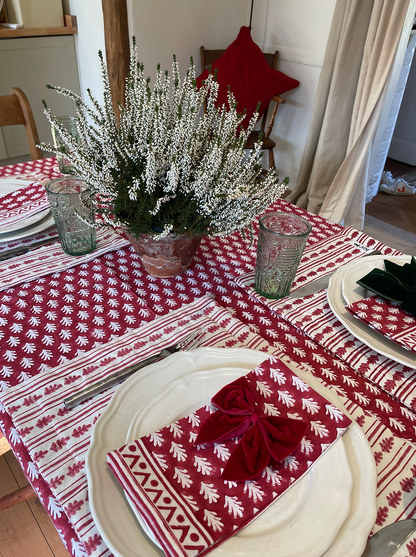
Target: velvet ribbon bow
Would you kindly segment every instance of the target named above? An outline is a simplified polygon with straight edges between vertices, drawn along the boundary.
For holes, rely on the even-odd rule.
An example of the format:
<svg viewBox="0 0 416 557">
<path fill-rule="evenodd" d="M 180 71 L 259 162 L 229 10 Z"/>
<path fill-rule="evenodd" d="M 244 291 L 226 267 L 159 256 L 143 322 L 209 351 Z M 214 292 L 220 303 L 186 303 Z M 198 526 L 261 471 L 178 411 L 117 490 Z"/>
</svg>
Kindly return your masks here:
<svg viewBox="0 0 416 557">
<path fill-rule="evenodd" d="M 231 455 L 221 475 L 222 479 L 230 481 L 247 481 L 258 477 L 273 458 L 277 463 L 290 455 L 299 445 L 305 432 L 307 425 L 299 420 L 257 414 L 254 394 L 249 383 L 245 377 L 241 377 L 223 388 L 212 398 L 212 402 L 219 410 L 210 415 L 201 427 L 194 445 L 198 445 L 224 441 L 241 436 L 241 440 Z"/>
<path fill-rule="evenodd" d="M 396 303 L 400 304 L 401 308 L 416 317 L 416 259 L 412 256 L 410 263 L 407 263 L 402 266 L 396 264 L 388 260 L 384 260 L 385 270 L 378 269 L 374 269 L 364 277 L 357 281 L 357 284 L 371 291 L 384 298 Z"/>
</svg>

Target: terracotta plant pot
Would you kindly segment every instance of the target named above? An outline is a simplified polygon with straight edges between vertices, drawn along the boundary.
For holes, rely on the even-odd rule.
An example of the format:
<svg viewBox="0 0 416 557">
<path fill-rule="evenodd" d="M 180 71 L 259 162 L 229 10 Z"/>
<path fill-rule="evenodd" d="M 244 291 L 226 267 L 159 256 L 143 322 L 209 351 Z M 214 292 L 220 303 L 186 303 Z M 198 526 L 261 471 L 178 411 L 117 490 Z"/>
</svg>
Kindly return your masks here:
<svg viewBox="0 0 416 557">
<path fill-rule="evenodd" d="M 153 276 L 165 278 L 172 277 L 182 274 L 188 268 L 192 261 L 200 244 L 201 238 L 196 236 L 189 236 L 185 234 L 177 235 L 172 235 L 157 241 L 152 235 L 142 234 L 137 238 L 125 231 L 125 235 L 139 256 L 147 272 Z"/>
</svg>

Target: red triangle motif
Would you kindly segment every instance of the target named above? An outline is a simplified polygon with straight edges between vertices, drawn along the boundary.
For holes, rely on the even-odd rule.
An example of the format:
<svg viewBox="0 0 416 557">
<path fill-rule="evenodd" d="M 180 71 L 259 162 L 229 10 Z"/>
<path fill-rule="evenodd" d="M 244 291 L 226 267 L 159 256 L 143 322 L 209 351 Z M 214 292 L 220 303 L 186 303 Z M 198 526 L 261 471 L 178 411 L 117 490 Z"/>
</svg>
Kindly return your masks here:
<svg viewBox="0 0 416 557">
<path fill-rule="evenodd" d="M 171 526 L 172 530 L 182 530 L 182 533 L 179 541 L 181 542 L 182 544 L 188 534 L 190 527 L 189 525 L 183 525 L 173 526 L 173 525 Z"/>
<path fill-rule="evenodd" d="M 163 506 L 157 508 L 161 511 L 165 510 L 169 511 L 167 516 L 166 519 L 167 523 L 169 523 L 172 518 L 173 514 L 174 515 L 176 508 L 176 507 L 165 506 L 161 507 Z"/>
<path fill-rule="evenodd" d="M 163 492 L 163 490 L 149 489 L 147 489 L 146 492 L 148 494 L 152 493 L 156 493 L 156 497 L 153 499 L 153 503 L 157 503 L 157 502 L 162 494 Z"/>
<path fill-rule="evenodd" d="M 126 459 L 132 459 L 130 464 L 128 468 L 133 469 L 139 460 L 141 456 L 139 455 L 127 454 L 123 454 L 122 452 L 121 456 Z"/>
<path fill-rule="evenodd" d="M 144 486 L 147 482 L 151 474 L 149 473 L 142 472 L 138 471 L 134 471 L 133 474 L 137 476 L 143 476 L 143 481 L 141 482 L 141 486 Z"/>
</svg>

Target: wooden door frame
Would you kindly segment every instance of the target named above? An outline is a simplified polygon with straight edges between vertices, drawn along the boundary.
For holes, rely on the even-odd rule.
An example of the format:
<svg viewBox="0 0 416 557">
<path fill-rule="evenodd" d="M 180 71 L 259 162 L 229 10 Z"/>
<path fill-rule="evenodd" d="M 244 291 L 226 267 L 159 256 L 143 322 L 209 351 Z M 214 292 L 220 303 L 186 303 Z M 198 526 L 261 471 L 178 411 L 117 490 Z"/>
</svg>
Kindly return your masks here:
<svg viewBox="0 0 416 557">
<path fill-rule="evenodd" d="M 128 27 L 127 4 L 127 0 L 102 0 L 102 7 L 103 13 L 106 59 L 114 110 L 118 114 L 117 104 L 124 104 L 124 94 L 126 77 L 129 71 L 130 47 L 130 40 Z"/>
</svg>

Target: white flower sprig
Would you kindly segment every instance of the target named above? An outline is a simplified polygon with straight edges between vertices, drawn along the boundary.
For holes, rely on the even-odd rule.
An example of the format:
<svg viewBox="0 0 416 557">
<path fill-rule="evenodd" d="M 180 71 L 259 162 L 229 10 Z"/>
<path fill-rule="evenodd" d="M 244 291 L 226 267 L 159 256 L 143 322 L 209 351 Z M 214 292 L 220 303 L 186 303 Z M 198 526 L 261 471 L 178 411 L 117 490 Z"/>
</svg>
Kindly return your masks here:
<svg viewBox="0 0 416 557">
<path fill-rule="evenodd" d="M 254 113 L 246 130 L 240 126 L 246 115 L 238 113 L 234 95 L 228 91 L 228 106 L 216 106 L 219 85 L 212 73 L 198 89 L 193 61 L 181 82 L 177 60 L 173 57 L 172 78 L 158 67 L 153 87 L 145 76 L 143 64 L 137 62 L 137 48 L 133 38 L 129 75 L 126 80 L 125 103 L 119 109 L 119 122 L 113 106 L 107 70 L 100 52 L 104 93 L 101 105 L 88 89 L 89 105 L 71 90 L 58 87 L 50 87 L 75 102 L 78 116 L 78 139 L 69 134 L 52 115 L 45 103 L 45 113 L 51 125 L 61 137 L 69 158 L 77 173 L 89 186 L 93 194 L 92 202 L 107 224 L 124 227 L 135 233 L 147 232 L 161 238 L 173 232 L 203 235 L 224 235 L 250 227 L 253 219 L 284 193 L 289 178 L 280 183 L 273 168 L 263 178 L 260 164 L 261 142 L 257 143 L 248 156 L 245 150 L 245 144 L 258 118 L 258 113 Z M 41 144 L 43 148 L 56 152 L 54 146 Z"/>
</svg>

